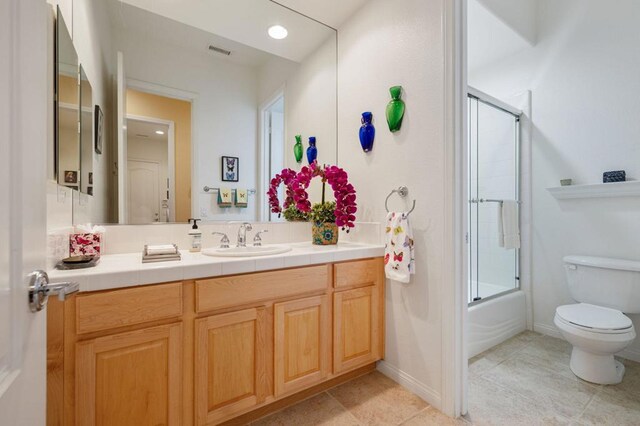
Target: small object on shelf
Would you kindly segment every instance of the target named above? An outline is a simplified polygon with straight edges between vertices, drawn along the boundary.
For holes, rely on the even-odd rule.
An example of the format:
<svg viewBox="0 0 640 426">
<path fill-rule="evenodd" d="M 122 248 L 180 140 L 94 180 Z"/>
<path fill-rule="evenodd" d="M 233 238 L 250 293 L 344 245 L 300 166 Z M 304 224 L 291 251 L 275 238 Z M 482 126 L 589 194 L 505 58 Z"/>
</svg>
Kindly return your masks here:
<svg viewBox="0 0 640 426">
<path fill-rule="evenodd" d="M 295 159 L 297 163 L 301 163 L 303 155 L 303 147 L 302 142 L 301 135 L 295 135 L 295 138 L 296 142 L 294 146 L 294 153 Z"/>
<path fill-rule="evenodd" d="M 148 249 L 149 246 L 147 245 L 144 246 L 142 261 L 142 263 L 150 263 L 170 261 L 177 261 L 181 260 L 181 255 L 178 249 L 177 245 L 174 244 L 175 250 L 175 254 L 156 254 L 158 255 L 149 254 Z"/>
<path fill-rule="evenodd" d="M 396 132 L 400 130 L 402 124 L 403 118 L 405 111 L 405 102 L 401 99 L 402 91 L 402 86 L 394 86 L 389 89 L 392 99 L 387 105 L 386 110 L 386 116 L 388 125 L 391 132 Z"/>
<path fill-rule="evenodd" d="M 359 137 L 362 148 L 364 152 L 370 152 L 372 149 L 375 137 L 375 128 L 372 122 L 372 112 L 362 112 L 361 125 L 359 132 Z"/>
<path fill-rule="evenodd" d="M 189 223 L 193 222 L 192 230 L 188 234 L 190 238 L 190 247 L 189 252 L 200 252 L 201 249 L 202 233 L 198 228 L 197 223 L 201 219 L 197 219 L 189 218 Z M 148 253 L 148 246 L 145 246 L 145 253 L 149 254 Z M 176 252 L 179 256 L 177 249 L 177 245 L 176 247 Z"/>
<path fill-rule="evenodd" d="M 94 267 L 98 264 L 100 259 L 98 256 L 79 255 L 81 256 L 73 256 L 63 259 L 56 264 L 55 268 L 61 270 L 67 270 L 84 269 Z"/>
<path fill-rule="evenodd" d="M 625 182 L 626 180 L 626 173 L 623 169 L 619 171 L 614 171 L 604 172 L 603 175 L 603 183 L 621 182 Z"/>
<path fill-rule="evenodd" d="M 307 159 L 309 164 L 311 164 L 317 159 L 318 151 L 316 145 L 316 137 L 312 136 L 310 137 L 309 138 L 309 146 L 307 149 Z"/>
<path fill-rule="evenodd" d="M 560 182 L 561 186 L 568 186 L 572 185 L 572 179 L 561 179 Z"/>
</svg>

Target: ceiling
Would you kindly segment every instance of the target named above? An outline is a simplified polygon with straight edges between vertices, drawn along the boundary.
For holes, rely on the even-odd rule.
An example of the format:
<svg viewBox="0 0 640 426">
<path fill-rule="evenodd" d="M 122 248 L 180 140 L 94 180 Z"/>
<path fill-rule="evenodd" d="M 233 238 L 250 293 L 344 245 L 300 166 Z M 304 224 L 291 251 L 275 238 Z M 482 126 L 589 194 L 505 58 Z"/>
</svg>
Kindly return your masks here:
<svg viewBox="0 0 640 426">
<path fill-rule="evenodd" d="M 146 140 L 162 142 L 168 142 L 168 133 L 169 126 L 164 124 L 157 124 L 138 120 L 128 119 L 127 122 L 127 138 L 142 138 Z M 163 131 L 165 135 L 159 135 L 155 133 L 158 130 Z"/>
<path fill-rule="evenodd" d="M 193 0 L 117 0 L 117 8 L 122 9 L 127 5 L 142 9 L 220 37 L 229 41 L 234 41 L 299 63 L 309 54 L 317 49 L 319 45 L 330 37 L 335 36 L 335 31 L 310 19 L 268 0 L 217 0 L 213 1 Z M 267 28 L 277 24 L 288 28 L 289 36 L 282 40 L 274 40 L 267 35 Z M 115 15 L 122 21 L 127 21 L 129 12 L 120 11 Z M 349 4 L 361 0 L 346 0 Z M 170 33 L 165 33 L 165 37 L 174 36 Z M 330 0 L 337 4 L 339 0 Z M 349 11 L 345 7 L 344 14 Z"/>
<path fill-rule="evenodd" d="M 497 16 L 478 0 L 469 0 L 467 13 L 468 31 L 467 37 L 468 43 L 468 71 L 472 72 L 497 62 L 532 46 L 531 41 L 524 37 L 505 21 Z"/>
<path fill-rule="evenodd" d="M 124 3 L 119 0 L 111 0 L 109 12 L 112 25 L 117 38 L 125 44 L 131 39 L 153 39 L 155 45 L 170 46 L 204 55 L 208 55 L 223 60 L 242 65 L 257 67 L 273 56 L 266 52 L 182 23 L 131 5 Z M 232 52 L 230 56 L 223 55 L 209 50 L 210 45 L 216 46 Z"/>
<path fill-rule="evenodd" d="M 350 17 L 359 9 L 365 5 L 370 0 L 323 0 L 319 1 L 301 0 L 272 0 L 275 2 L 283 5 L 310 17 L 337 29 Z"/>
</svg>

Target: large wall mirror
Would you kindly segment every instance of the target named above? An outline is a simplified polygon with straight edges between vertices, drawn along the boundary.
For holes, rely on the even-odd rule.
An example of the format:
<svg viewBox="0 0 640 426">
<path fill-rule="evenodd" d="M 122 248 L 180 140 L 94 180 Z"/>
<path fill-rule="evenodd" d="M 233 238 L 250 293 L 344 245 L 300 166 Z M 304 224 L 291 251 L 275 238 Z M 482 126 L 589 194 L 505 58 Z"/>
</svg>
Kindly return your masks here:
<svg viewBox="0 0 640 426">
<path fill-rule="evenodd" d="M 287 166 L 296 170 L 309 163 L 305 154 L 299 163 L 294 154 L 295 136 L 300 134 L 305 153 L 311 138 L 315 138 L 319 163 L 335 164 L 337 160 L 337 76 L 337 35 L 335 30 L 269 0 L 238 1 L 234 0 L 163 2 L 152 0 L 94 0 L 103 3 L 108 12 L 100 32 L 110 36 L 111 63 L 107 64 L 114 77 L 113 88 L 118 97 L 110 113 L 116 130 L 111 139 L 116 166 L 109 203 L 117 204 L 108 222 L 126 224 L 185 222 L 192 217 L 208 221 L 248 220 L 280 220 L 270 215 L 265 194 L 271 177 Z M 91 170 L 81 175 L 84 192 L 91 192 Z"/>
</svg>

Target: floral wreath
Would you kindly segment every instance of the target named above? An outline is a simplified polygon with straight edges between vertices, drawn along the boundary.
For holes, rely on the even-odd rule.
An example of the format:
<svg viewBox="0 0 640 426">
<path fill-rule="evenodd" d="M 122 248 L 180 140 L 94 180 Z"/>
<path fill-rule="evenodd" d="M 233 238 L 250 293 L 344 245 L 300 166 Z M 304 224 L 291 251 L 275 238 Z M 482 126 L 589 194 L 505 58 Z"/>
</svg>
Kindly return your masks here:
<svg viewBox="0 0 640 426">
<path fill-rule="evenodd" d="M 269 203 L 272 213 L 276 213 L 280 214 L 283 210 L 294 204 L 293 191 L 291 187 L 291 184 L 294 180 L 296 176 L 296 172 L 289 168 L 285 168 L 270 181 L 270 186 L 267 194 L 269 198 Z M 278 197 L 278 187 L 284 182 L 286 189 L 286 194 L 283 205 L 281 206 Z"/>
<path fill-rule="evenodd" d="M 342 228 L 343 230 L 354 227 L 355 215 L 357 209 L 355 188 L 348 181 L 348 175 L 343 169 L 336 166 L 326 166 L 320 167 L 315 160 L 311 165 L 304 167 L 298 172 L 290 186 L 293 190 L 293 200 L 300 211 L 307 212 L 311 212 L 311 204 L 307 190 L 312 179 L 318 176 L 322 178 L 323 184 L 328 183 L 332 188 L 336 202 L 336 208 L 334 212 L 336 219 L 336 225 Z"/>
</svg>

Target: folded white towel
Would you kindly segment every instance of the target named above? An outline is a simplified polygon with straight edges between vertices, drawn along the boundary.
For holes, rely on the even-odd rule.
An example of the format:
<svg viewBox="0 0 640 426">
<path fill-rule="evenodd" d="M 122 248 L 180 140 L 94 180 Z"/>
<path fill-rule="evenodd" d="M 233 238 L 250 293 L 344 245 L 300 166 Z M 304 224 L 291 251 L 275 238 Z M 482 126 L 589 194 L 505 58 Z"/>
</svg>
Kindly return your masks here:
<svg viewBox="0 0 640 426">
<path fill-rule="evenodd" d="M 505 200 L 499 204 L 498 215 L 498 238 L 499 246 L 508 249 L 515 249 L 520 248 L 520 235 L 519 222 L 518 205 L 517 201 L 511 200 Z"/>
<path fill-rule="evenodd" d="M 414 242 L 411 227 L 406 213 L 396 212 L 391 212 L 387 215 L 386 226 L 386 234 L 385 255 L 384 259 L 385 265 L 385 273 L 387 278 L 404 283 L 410 283 L 410 275 L 415 274 Z"/>
<path fill-rule="evenodd" d="M 147 255 L 158 255 L 171 254 L 175 254 L 177 253 L 177 249 L 175 245 L 171 244 L 166 244 L 164 245 L 148 245 L 147 248 Z"/>
</svg>

